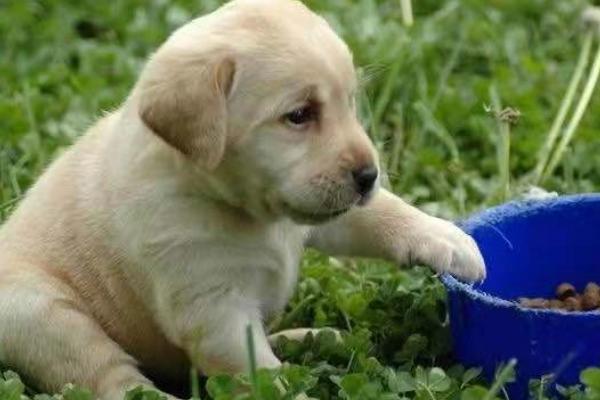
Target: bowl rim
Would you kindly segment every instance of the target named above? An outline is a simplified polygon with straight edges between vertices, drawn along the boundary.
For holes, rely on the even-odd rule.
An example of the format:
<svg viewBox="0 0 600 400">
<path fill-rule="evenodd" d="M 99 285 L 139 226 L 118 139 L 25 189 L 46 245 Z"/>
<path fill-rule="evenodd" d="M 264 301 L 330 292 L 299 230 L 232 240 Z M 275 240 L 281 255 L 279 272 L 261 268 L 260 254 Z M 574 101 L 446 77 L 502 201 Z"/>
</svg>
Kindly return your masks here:
<svg viewBox="0 0 600 400">
<path fill-rule="evenodd" d="M 520 214 L 534 212 L 541 209 L 545 209 L 584 202 L 600 202 L 600 193 L 585 193 L 581 194 L 557 196 L 552 198 L 512 201 L 480 211 L 463 221 L 457 223 L 466 232 L 470 234 L 474 228 L 483 224 L 494 226 L 493 222 L 509 217 L 513 217 Z M 565 310 L 549 309 L 535 309 L 523 307 L 516 302 L 498 297 L 477 289 L 471 284 L 462 282 L 445 272 L 439 277 L 448 291 L 457 291 L 465 293 L 469 298 L 485 304 L 503 308 L 510 308 L 526 314 L 555 315 L 571 318 L 577 318 L 595 316 L 600 316 L 600 309 L 590 311 L 570 312 Z"/>
</svg>

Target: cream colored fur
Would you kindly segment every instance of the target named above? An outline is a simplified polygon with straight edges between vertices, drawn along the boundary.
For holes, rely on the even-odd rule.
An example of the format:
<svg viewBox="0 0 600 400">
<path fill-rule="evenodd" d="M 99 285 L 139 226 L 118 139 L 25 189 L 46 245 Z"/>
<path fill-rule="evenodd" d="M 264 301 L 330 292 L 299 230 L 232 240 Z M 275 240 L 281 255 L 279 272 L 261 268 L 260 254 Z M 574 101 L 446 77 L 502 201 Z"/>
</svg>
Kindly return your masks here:
<svg viewBox="0 0 600 400">
<path fill-rule="evenodd" d="M 383 189 L 373 188 L 371 201 L 356 192 L 350 171 L 378 163 L 374 148 L 354 115 L 355 74 L 349 50 L 323 20 L 293 0 L 235 0 L 214 13 L 195 20 L 176 31 L 150 59 L 132 93 L 119 109 L 105 116 L 49 167 L 0 231 L 0 361 L 25 374 L 44 390 L 59 390 L 67 381 L 92 388 L 102 399 L 119 399 L 129 387 L 152 384 L 137 367 L 165 377 L 186 376 L 189 362 L 205 373 L 245 371 L 248 365 L 244 334 L 247 325 L 253 326 L 259 367 L 276 367 L 281 364 L 270 348 L 263 321 L 281 311 L 295 289 L 300 258 L 306 244 L 332 254 L 378 257 L 397 263 L 420 262 L 470 281 L 484 279 L 485 267 L 474 241 L 450 223 L 424 214 Z M 319 117 L 302 125 L 292 124 L 285 115 L 308 104 Z"/>
</svg>

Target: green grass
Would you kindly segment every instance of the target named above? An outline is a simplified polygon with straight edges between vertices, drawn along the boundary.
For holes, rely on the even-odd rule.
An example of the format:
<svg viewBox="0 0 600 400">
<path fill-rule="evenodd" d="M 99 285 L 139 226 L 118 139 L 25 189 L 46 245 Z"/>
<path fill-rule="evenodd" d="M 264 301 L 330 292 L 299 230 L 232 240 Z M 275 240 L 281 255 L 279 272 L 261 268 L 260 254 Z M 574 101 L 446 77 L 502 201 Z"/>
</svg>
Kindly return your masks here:
<svg viewBox="0 0 600 400">
<path fill-rule="evenodd" d="M 414 24 L 404 23 L 399 0 L 308 0 L 307 4 L 327 17 L 352 48 L 364 84 L 360 102 L 361 115 L 381 154 L 391 188 L 433 214 L 457 219 L 479 209 L 519 195 L 537 176 L 533 172 L 554 123 L 586 39 L 577 17 L 586 3 L 581 0 L 414 0 Z M 109 3 L 89 0 L 0 0 L 0 222 L 7 216 L 43 168 L 105 111 L 117 107 L 127 95 L 147 55 L 175 28 L 194 16 L 218 7 L 220 0 L 123 0 Z M 455 366 L 451 357 L 443 287 L 424 269 L 400 272 L 395 267 L 375 262 L 338 262 L 315 254 L 307 255 L 297 295 L 282 318 L 272 323 L 274 327 L 336 326 L 349 332 L 341 346 L 325 335 L 302 343 L 281 343 L 278 353 L 292 364 L 281 372 L 293 391 L 305 390 L 320 399 L 489 399 L 502 395 L 502 384 L 510 379 L 512 368 L 505 369 L 496 384 L 482 382 L 476 371 Z M 600 182 L 599 112 L 586 112 L 552 173 L 544 178 L 543 187 L 565 193 L 597 190 Z M 249 383 L 246 377 L 219 377 L 193 385 L 201 398 L 232 399 L 236 387 Z M 255 399 L 276 399 L 270 372 L 258 371 L 252 377 Z M 0 399 L 18 400 L 25 389 L 15 375 L 9 374 L 0 380 Z M 586 392 L 576 391 L 572 398 L 598 398 L 600 377 L 595 369 L 583 376 Z M 519 123 L 509 126 L 493 117 L 506 106 L 520 111 Z M 79 389 L 66 388 L 64 399 L 83 400 L 90 396 Z M 588 110 L 598 110 L 600 96 L 592 96 Z M 573 94 L 574 105 L 580 100 L 581 84 Z M 137 392 L 131 398 L 152 398 L 149 394 Z M 561 117 L 568 123 L 570 115 Z"/>
</svg>

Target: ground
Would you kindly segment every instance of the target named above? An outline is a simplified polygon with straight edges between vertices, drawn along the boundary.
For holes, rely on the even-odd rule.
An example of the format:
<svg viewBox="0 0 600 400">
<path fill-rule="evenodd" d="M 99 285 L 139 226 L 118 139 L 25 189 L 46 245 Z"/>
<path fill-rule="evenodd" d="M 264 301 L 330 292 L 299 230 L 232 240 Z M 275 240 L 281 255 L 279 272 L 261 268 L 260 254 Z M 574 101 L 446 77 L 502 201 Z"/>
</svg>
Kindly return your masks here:
<svg viewBox="0 0 600 400">
<path fill-rule="evenodd" d="M 359 103 L 362 119 L 381 152 L 388 185 L 406 199 L 439 216 L 460 219 L 477 210 L 518 196 L 534 181 L 532 173 L 573 72 L 585 34 L 578 17 L 586 3 L 582 0 L 557 1 L 537 0 L 414 0 L 414 26 L 404 26 L 398 0 L 307 0 L 308 4 L 327 18 L 350 45 L 363 82 Z M 175 28 L 194 16 L 218 7 L 220 0 L 123 0 L 119 1 L 11 0 L 0 3 L 0 222 L 7 216 L 41 170 L 105 111 L 117 107 L 129 91 L 147 55 Z M 302 343 L 281 343 L 277 352 L 292 365 L 282 371 L 293 391 L 305 390 L 319 399 L 490 399 L 502 396 L 501 385 L 511 378 L 511 368 L 505 368 L 496 383 L 483 381 L 475 369 L 465 370 L 452 360 L 443 287 L 427 268 L 404 271 L 376 261 L 332 260 L 312 252 L 305 257 L 301 284 L 285 315 L 271 324 L 277 329 L 299 326 L 336 326 L 348 332 L 341 346 L 325 335 Z M 600 184 L 600 112 L 587 112 L 553 173 L 538 184 L 561 193 L 596 191 Z M 267 371 L 247 378 L 220 377 L 191 382 L 195 398 L 234 399 L 235 388 L 249 383 L 253 388 L 253 399 L 278 399 Z M 19 399 L 22 393 L 32 397 L 35 391 L 9 372 L 0 379 L 0 399 Z M 591 369 L 583 378 L 587 387 L 571 394 L 571 398 L 599 398 L 600 372 Z M 505 123 L 497 119 L 497 111 L 509 106 L 521 113 L 516 125 Z M 90 398 L 83 389 L 65 388 L 64 398 L 74 400 Z M 600 96 L 593 96 L 589 110 L 598 110 Z M 133 393 L 132 398 L 153 398 L 149 393 Z M 542 391 L 534 390 L 535 398 L 544 398 Z"/>
</svg>

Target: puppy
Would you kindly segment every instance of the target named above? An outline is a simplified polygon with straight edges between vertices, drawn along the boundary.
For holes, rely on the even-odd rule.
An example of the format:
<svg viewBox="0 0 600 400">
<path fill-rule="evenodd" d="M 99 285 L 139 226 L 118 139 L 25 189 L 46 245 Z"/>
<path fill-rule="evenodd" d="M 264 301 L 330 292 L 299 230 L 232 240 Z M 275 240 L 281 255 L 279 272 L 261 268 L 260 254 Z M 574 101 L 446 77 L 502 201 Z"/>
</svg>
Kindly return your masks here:
<svg viewBox="0 0 600 400">
<path fill-rule="evenodd" d="M 210 15 L 195 20 L 180 28 L 153 54 L 128 98 L 119 109 L 103 117 L 46 171 L 0 231 L 0 361 L 31 378 L 42 390 L 56 391 L 69 381 L 92 389 L 102 399 L 120 399 L 129 388 L 153 385 L 137 368 L 165 377 L 186 376 L 189 364 L 206 374 L 247 371 L 248 363 L 244 337 L 247 325 L 253 327 L 258 367 L 270 368 L 281 366 L 269 345 L 263 321 L 281 311 L 295 288 L 302 251 L 308 245 L 330 254 L 378 257 L 400 264 L 419 262 L 469 281 L 484 279 L 484 263 L 474 241 L 450 223 L 422 213 L 378 186 L 378 162 L 374 147 L 355 116 L 356 77 L 350 52 L 325 21 L 294 0 L 234 0 Z"/>
</svg>

